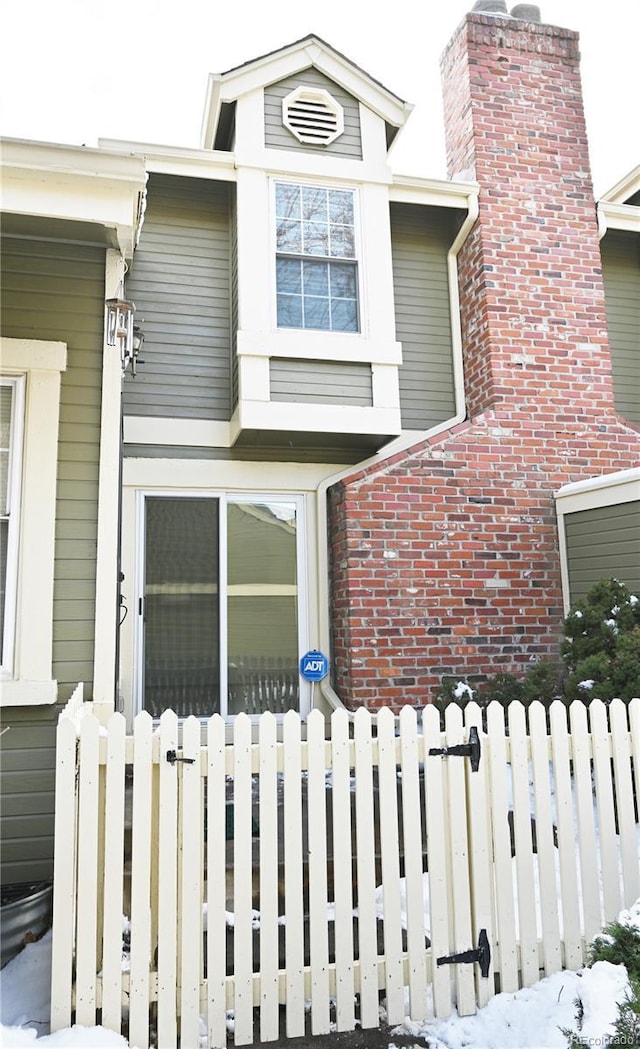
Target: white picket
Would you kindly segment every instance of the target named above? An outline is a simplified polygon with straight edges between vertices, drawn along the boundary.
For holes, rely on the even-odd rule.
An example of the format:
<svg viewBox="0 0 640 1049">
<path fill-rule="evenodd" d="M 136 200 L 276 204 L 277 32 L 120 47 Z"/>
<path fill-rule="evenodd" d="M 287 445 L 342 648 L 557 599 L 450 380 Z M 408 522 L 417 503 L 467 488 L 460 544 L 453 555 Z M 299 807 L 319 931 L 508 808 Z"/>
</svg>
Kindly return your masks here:
<svg viewBox="0 0 640 1049">
<path fill-rule="evenodd" d="M 578 836 L 577 840 L 580 859 L 580 873 L 582 889 L 583 935 L 586 946 L 593 938 L 601 929 L 603 923 L 601 911 L 598 862 L 597 858 L 593 792 L 591 773 L 591 742 L 587 722 L 587 707 L 577 699 L 570 707 L 571 742 L 574 773 L 574 783 L 578 820 Z"/>
<path fill-rule="evenodd" d="M 404 1018 L 404 986 L 399 857 L 398 790 L 396 755 L 395 719 L 390 709 L 384 707 L 376 714 L 379 757 L 379 791 L 382 886 L 384 917 L 384 936 L 386 1007 L 389 1024 L 401 1023 Z"/>
<path fill-rule="evenodd" d="M 93 714 L 83 718 L 80 726 L 79 795 L 79 826 L 81 830 L 78 841 L 78 873 L 76 963 L 76 1022 L 83 1026 L 94 1026 L 96 1022 L 96 970 L 98 890 L 98 831 L 99 771 L 99 724 Z"/>
<path fill-rule="evenodd" d="M 513 992 L 519 989 L 519 956 L 514 899 L 514 880 L 509 819 L 510 804 L 508 790 L 508 778 L 510 771 L 507 755 L 505 725 L 505 708 L 495 700 L 487 707 L 487 733 L 486 748 L 488 759 L 489 792 L 492 820 L 493 854 L 493 870 L 495 889 L 495 903 L 497 954 L 494 960 L 495 969 L 499 972 L 501 989 L 506 992 Z"/>
<path fill-rule="evenodd" d="M 360 968 L 359 973 L 359 1018 L 362 1029 L 375 1028 L 379 1025 L 377 927 L 375 901 L 375 850 L 373 773 L 371 715 L 362 707 L 355 713 L 354 722 L 356 855 L 358 934 Z"/>
<path fill-rule="evenodd" d="M 617 917 L 621 907 L 620 879 L 618 869 L 618 844 L 616 839 L 611 768 L 612 753 L 605 704 L 597 698 L 590 703 L 589 714 L 594 764 L 594 777 L 600 851 L 600 862 L 602 893 L 605 923 L 611 921 Z"/>
<path fill-rule="evenodd" d="M 351 1030 L 355 1027 L 354 995 L 355 991 L 354 972 L 353 918 L 352 865 L 352 839 L 350 788 L 349 729 L 345 711 L 335 711 L 331 718 L 332 803 L 333 859 L 336 990 L 336 1025 L 338 1031 Z"/>
<path fill-rule="evenodd" d="M 278 894 L 278 805 L 277 782 L 278 750 L 276 717 L 269 711 L 261 716 L 259 724 L 259 850 L 260 918 L 260 1036 L 263 1041 L 276 1040 L 279 1032 L 279 1009 Z"/>
<path fill-rule="evenodd" d="M 407 917 L 408 984 L 410 995 L 410 1015 L 413 1020 L 425 1019 L 426 1011 L 426 970 L 424 910 L 422 819 L 419 776 L 418 772 L 417 723 L 415 710 L 408 706 L 403 708 L 399 718 L 401 753 L 401 767 L 402 815 Z"/>
<path fill-rule="evenodd" d="M 180 812 L 182 829 L 180 895 L 181 963 L 180 988 L 180 1037 L 182 1045 L 197 1045 L 199 1041 L 200 993 L 203 947 L 202 897 L 203 893 L 202 850 L 203 822 L 201 780 L 201 731 L 199 719 L 189 716 L 183 724 L 182 748 L 184 760 L 181 764 Z"/>
<path fill-rule="evenodd" d="M 443 735 L 436 708 L 426 708 L 419 735 L 414 711 L 406 707 L 396 722 L 390 710 L 380 711 L 373 741 L 369 712 L 360 709 L 354 720 L 352 742 L 346 712 L 335 713 L 328 744 L 323 716 L 316 710 L 307 721 L 307 743 L 301 744 L 301 719 L 292 711 L 282 721 L 282 742 L 277 742 L 278 721 L 271 713 L 260 718 L 256 748 L 249 718 L 237 717 L 233 744 L 225 744 L 225 723 L 217 714 L 209 721 L 204 765 L 197 718 L 184 721 L 182 751 L 178 747 L 178 719 L 166 711 L 157 734 L 147 713 L 135 719 L 133 741 L 126 739 L 123 717 L 114 715 L 101 742 L 96 720 L 86 712 L 80 721 L 76 786 L 76 726 L 62 715 L 58 731 L 52 1004 L 52 1028 L 70 1024 L 72 968 L 76 924 L 76 996 L 79 1022 L 92 1023 L 101 1004 L 103 1025 L 120 1029 L 125 995 L 129 996 L 129 1040 L 143 1049 L 149 1044 L 150 1001 L 158 1000 L 158 1045 L 175 1047 L 179 1012 L 181 1045 L 198 1044 L 200 1003 L 206 999 L 209 1046 L 222 1049 L 227 1043 L 226 1008 L 235 1005 L 235 1045 L 253 1042 L 253 1006 L 260 1005 L 260 1038 L 273 1041 L 279 1036 L 279 1000 L 285 1002 L 287 1036 L 303 1036 L 305 990 L 311 998 L 312 1033 L 328 1032 L 330 993 L 336 992 L 336 1027 L 345 1031 L 355 1026 L 355 995 L 360 993 L 359 1022 L 364 1028 L 378 1025 L 378 987 L 386 988 L 388 1020 L 402 1021 L 407 1001 L 416 1021 L 424 1016 L 426 982 L 432 980 L 435 1015 L 450 1014 L 452 971 L 457 978 L 457 1010 L 470 1013 L 493 993 L 493 970 L 482 980 L 475 965 L 436 965 L 439 958 L 477 945 L 481 929 L 487 931 L 502 991 L 512 991 L 537 979 L 541 963 L 547 973 L 583 964 L 585 946 L 602 924 L 640 891 L 631 769 L 640 766 L 640 698 L 627 705 L 613 700 L 608 711 L 600 701 L 571 705 L 569 733 L 564 705 L 552 703 L 548 732 L 544 708 L 536 702 L 529 709 L 529 733 L 521 704 L 510 705 L 508 738 L 501 706 L 492 703 L 486 712 L 488 733 L 482 733 L 482 712 L 476 704 L 467 705 L 464 729 L 460 709 L 450 706 Z M 125 762 L 133 761 L 130 975 L 121 972 Z M 234 777 L 234 975 L 226 977 L 226 774 Z M 326 756 L 331 755 L 336 963 L 329 964 Z M 378 782 L 385 954 L 378 956 L 375 898 L 376 873 L 375 786 Z M 429 751 L 465 741 L 473 724 L 481 737 L 480 769 L 472 773 L 468 757 L 433 757 Z M 259 867 L 261 924 L 259 972 L 253 973 L 253 860 Z M 285 972 L 278 972 L 279 862 L 284 866 Z M 428 865 L 429 950 L 425 946 L 422 855 L 425 824 Z M 254 858 L 252 776 L 259 773 L 259 855 Z M 309 966 L 305 973 L 304 858 L 309 862 Z M 203 852 L 206 845 L 207 965 L 203 982 Z M 407 952 L 402 951 L 400 859 L 406 883 Z M 356 870 L 359 959 L 354 961 L 352 871 Z M 514 861 L 508 819 L 508 770 L 512 776 Z M 529 770 L 532 778 L 537 843 L 533 853 Z M 596 853 L 592 759 L 601 851 Z M 307 768 L 307 814 L 303 827 L 303 768 Z M 204 820 L 201 772 L 206 774 L 207 813 Z M 514 891 L 519 910 L 519 946 L 514 917 Z M 166 760 L 170 750 L 194 763 Z M 158 983 L 153 972 L 157 925 Z M 402 816 L 403 855 L 397 847 Z M 418 773 L 424 764 L 424 796 Z M 75 886 L 75 841 L 79 879 Z"/>
<path fill-rule="evenodd" d="M 152 720 L 148 712 L 142 712 L 135 718 L 134 729 L 132 824 L 130 965 L 129 1041 L 132 1045 L 144 1049 L 149 1045 L 149 1014 L 151 947 L 150 877 L 151 869 L 152 755 Z"/>
<path fill-rule="evenodd" d="M 251 1044 L 253 1037 L 253 969 L 252 892 L 252 811 L 251 764 L 252 724 L 247 714 L 241 714 L 235 719 L 233 743 L 233 836 L 234 858 L 233 862 L 234 940 L 234 1005 L 235 1013 L 234 1038 L 237 1045 Z"/>
<path fill-rule="evenodd" d="M 468 810 L 469 859 L 471 894 L 472 936 L 474 944 L 478 946 L 482 930 L 486 932 L 491 951 L 488 974 L 483 976 L 479 964 L 475 968 L 476 1002 L 483 1007 L 494 993 L 495 913 L 493 886 L 493 869 L 491 843 L 491 817 L 489 793 L 489 767 L 486 736 L 483 732 L 482 711 L 477 703 L 473 702 L 467 705 L 464 711 L 464 722 L 468 737 L 472 726 L 477 730 L 480 747 L 480 758 L 478 768 L 473 770 L 471 759 L 466 760 L 466 794 Z"/>
<path fill-rule="evenodd" d="M 287 1037 L 302 1036 L 305 1029 L 304 1002 L 304 930 L 303 907 L 302 837 L 301 766 L 301 729 L 299 716 L 293 711 L 288 711 L 283 717 L 284 768 L 284 851 L 285 873 L 285 908 L 286 918 L 285 933 L 286 985 L 285 1022 Z"/>
<path fill-rule="evenodd" d="M 462 952 L 479 946 L 473 940 L 467 823 L 466 774 L 465 766 L 468 757 L 452 756 L 445 759 L 449 798 L 448 807 L 450 854 L 450 879 L 453 916 L 454 920 L 454 953 Z M 460 963 L 455 966 L 456 994 L 456 1005 L 459 1015 L 472 1015 L 476 1009 L 474 964 Z M 461 709 L 456 705 L 450 704 L 445 711 L 446 746 L 451 747 L 466 742 Z"/>
<path fill-rule="evenodd" d="M 311 1030 L 313 1035 L 327 1033 L 330 1029 L 327 869 L 327 823 L 325 767 L 325 719 L 319 709 L 311 712 L 307 720 L 308 772 L 308 854 L 309 876 L 309 921 L 311 1000 Z"/>
<path fill-rule="evenodd" d="M 450 912 L 448 866 L 448 821 L 445 802 L 444 761 L 439 757 L 429 755 L 430 750 L 443 748 L 444 740 L 440 728 L 439 713 L 435 706 L 426 706 L 423 712 L 423 734 L 425 781 L 425 797 L 429 886 L 429 936 L 431 945 L 433 994 L 435 1015 L 440 1018 L 450 1015 L 452 1006 L 450 966 L 437 966 L 437 958 L 451 954 L 453 947 L 452 927 L 449 918 Z"/>
<path fill-rule="evenodd" d="M 71 1023 L 72 985 L 73 981 L 72 970 L 75 941 L 75 915 L 77 884 L 76 879 L 76 838 L 77 816 L 76 793 L 76 731 L 73 721 L 68 717 L 60 715 L 56 735 L 56 780 L 54 837 L 55 849 L 53 895 L 53 914 L 50 1023 L 52 1032 L 69 1027 Z"/>
<path fill-rule="evenodd" d="M 529 724 L 534 793 L 537 859 L 542 941 L 542 958 L 545 974 L 549 975 L 562 969 L 561 941 L 558 909 L 560 897 L 559 887 L 556 883 L 556 850 L 554 844 L 554 823 L 551 802 L 551 786 L 549 772 L 549 745 L 546 723 L 546 710 L 537 700 L 529 706 Z"/>
<path fill-rule="evenodd" d="M 560 700 L 551 703 L 550 712 L 551 740 L 555 791 L 555 807 L 559 860 L 562 925 L 563 966 L 571 970 L 580 968 L 584 962 L 580 918 L 573 803 L 570 770 L 570 756 L 566 706 Z"/>
<path fill-rule="evenodd" d="M 159 727 L 159 801 L 158 824 L 158 958 L 157 962 L 158 996 L 157 1008 L 158 1040 L 160 1045 L 172 1046 L 176 1042 L 177 1018 L 178 933 L 177 929 L 178 869 L 178 764 L 169 760 L 167 755 L 178 750 L 178 717 L 172 710 L 165 710 L 161 716 Z"/>
<path fill-rule="evenodd" d="M 536 900 L 529 786 L 529 759 L 524 707 L 518 701 L 510 704 L 508 714 L 512 784 L 513 788 L 513 816 L 516 880 L 518 899 L 518 924 L 522 980 L 524 986 L 530 986 L 539 979 L 539 959 L 537 926 L 538 904 Z"/>
<path fill-rule="evenodd" d="M 207 1020 L 208 1042 L 210 1049 L 224 1049 L 227 1043 L 226 1010 L 226 830 L 225 722 L 217 713 L 207 721 L 207 746 L 206 855 L 207 871 L 206 894 L 207 918 Z"/>
<path fill-rule="evenodd" d="M 617 826 L 619 836 L 623 882 L 623 905 L 629 906 L 640 896 L 640 873 L 635 828 L 635 817 L 633 803 L 633 787 L 631 775 L 631 743 L 627 720 L 627 706 L 619 699 L 614 699 L 609 708 L 613 762 L 615 774 L 615 795 Z"/>
<path fill-rule="evenodd" d="M 125 773 L 126 720 L 120 713 L 113 713 L 107 724 L 107 750 L 105 816 L 105 857 L 102 1000 L 102 1026 L 120 1034 L 122 1018 L 122 942 Z"/>
</svg>

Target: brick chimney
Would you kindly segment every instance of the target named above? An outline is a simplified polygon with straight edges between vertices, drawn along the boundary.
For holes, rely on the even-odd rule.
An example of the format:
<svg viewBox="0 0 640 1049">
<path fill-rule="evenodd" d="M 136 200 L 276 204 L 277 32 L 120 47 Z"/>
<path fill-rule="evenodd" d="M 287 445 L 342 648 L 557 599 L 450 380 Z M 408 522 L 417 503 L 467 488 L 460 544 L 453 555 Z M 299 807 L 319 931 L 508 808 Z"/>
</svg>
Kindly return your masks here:
<svg viewBox="0 0 640 1049">
<path fill-rule="evenodd" d="M 592 191 L 579 70 L 578 38 L 575 32 L 539 23 L 537 7 L 522 3 L 507 14 L 505 0 L 480 0 L 460 25 L 442 59 L 450 175 L 477 179 L 480 187 L 480 215 L 459 256 L 459 284 L 468 418 L 381 463 L 358 469 L 329 490 L 333 685 L 348 706 L 422 704 L 434 698 L 444 677 L 465 678 L 474 685 L 499 670 L 521 673 L 538 657 L 557 659 L 563 612 L 557 525 L 553 494 L 564 484 L 638 465 L 640 436 L 615 414 L 595 205 Z"/>
<path fill-rule="evenodd" d="M 581 89 L 577 32 L 508 16 L 501 0 L 478 0 L 475 11 L 467 15 L 455 33 L 442 58 L 446 139 L 450 176 L 476 179 L 481 186 L 479 222 L 460 259 L 461 298 L 467 401 L 471 418 L 486 409 L 501 407 L 582 417 L 613 413 L 613 396 L 598 234 Z M 539 18 L 538 8 L 520 3 L 512 11 Z"/>
</svg>

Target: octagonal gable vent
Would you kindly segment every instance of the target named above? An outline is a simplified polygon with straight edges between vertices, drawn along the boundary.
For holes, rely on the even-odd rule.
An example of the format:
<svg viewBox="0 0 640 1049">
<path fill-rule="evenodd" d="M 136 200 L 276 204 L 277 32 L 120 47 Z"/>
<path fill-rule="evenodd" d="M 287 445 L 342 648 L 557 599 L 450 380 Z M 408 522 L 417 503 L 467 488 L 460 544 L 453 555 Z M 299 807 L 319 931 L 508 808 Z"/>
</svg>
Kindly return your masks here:
<svg viewBox="0 0 640 1049">
<path fill-rule="evenodd" d="M 341 135 L 344 129 L 344 116 L 342 106 L 324 89 L 298 87 L 283 99 L 283 124 L 302 143 L 321 145 L 328 145 Z"/>
</svg>

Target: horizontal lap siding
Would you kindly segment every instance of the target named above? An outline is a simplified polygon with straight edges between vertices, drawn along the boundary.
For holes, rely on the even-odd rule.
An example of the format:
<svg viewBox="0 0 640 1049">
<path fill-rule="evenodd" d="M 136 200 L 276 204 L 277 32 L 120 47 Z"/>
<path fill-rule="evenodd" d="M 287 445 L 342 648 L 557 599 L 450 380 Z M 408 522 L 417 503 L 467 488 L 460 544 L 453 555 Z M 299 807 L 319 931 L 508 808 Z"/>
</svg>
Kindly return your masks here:
<svg viewBox="0 0 640 1049">
<path fill-rule="evenodd" d="M 608 233 L 601 245 L 607 314 L 612 360 L 615 400 L 618 411 L 628 419 L 640 424 L 640 238 L 636 234 Z"/>
<path fill-rule="evenodd" d="M 571 601 L 583 596 L 592 585 L 603 578 L 614 577 L 625 583 L 636 593 L 640 593 L 640 502 L 636 501 L 581 511 L 565 516 L 565 524 Z"/>
<path fill-rule="evenodd" d="M 426 429 L 442 422 L 455 414 L 455 400 L 447 254 L 452 238 L 449 217 L 442 217 L 432 209 L 415 205 L 391 204 L 392 249 L 396 327 L 397 338 L 402 344 L 403 362 L 399 374 L 402 427 L 406 429 Z"/>
<path fill-rule="evenodd" d="M 222 420 L 230 419 L 230 359 L 231 337 L 230 310 L 230 247 L 229 190 L 227 185 L 203 180 L 152 175 L 149 182 L 148 199 L 140 242 L 127 283 L 127 296 L 136 303 L 136 318 L 144 332 L 145 340 L 137 377 L 126 377 L 124 389 L 124 411 L 129 415 Z"/>
<path fill-rule="evenodd" d="M 90 696 L 93 667 L 97 514 L 104 300 L 104 249 L 87 246 L 7 238 L 2 243 L 2 333 L 5 337 L 60 341 L 67 343 L 67 370 L 62 373 L 58 457 L 53 642 L 53 677 L 57 680 L 59 701 L 65 702 L 80 679 L 86 682 L 86 694 Z M 53 798 L 55 754 L 55 727 L 59 706 L 3 709 L 3 724 L 10 729 L 2 738 L 2 879 L 5 883 L 49 878 L 52 872 Z"/>
<path fill-rule="evenodd" d="M 362 159 L 362 151 L 359 104 L 356 99 L 316 69 L 310 67 L 305 70 L 270 86 L 264 91 L 265 131 L 265 144 L 268 148 L 283 149 L 314 153 L 321 152 L 354 159 Z M 336 140 L 328 145 L 316 145 L 300 142 L 282 123 L 282 101 L 287 95 L 300 86 L 324 89 L 342 106 L 344 113 L 344 131 Z"/>
<path fill-rule="evenodd" d="M 367 364 L 351 364 L 335 362 L 272 358 L 270 364 L 270 393 L 272 401 L 365 406 L 372 406 L 372 388 L 371 367 Z"/>
</svg>

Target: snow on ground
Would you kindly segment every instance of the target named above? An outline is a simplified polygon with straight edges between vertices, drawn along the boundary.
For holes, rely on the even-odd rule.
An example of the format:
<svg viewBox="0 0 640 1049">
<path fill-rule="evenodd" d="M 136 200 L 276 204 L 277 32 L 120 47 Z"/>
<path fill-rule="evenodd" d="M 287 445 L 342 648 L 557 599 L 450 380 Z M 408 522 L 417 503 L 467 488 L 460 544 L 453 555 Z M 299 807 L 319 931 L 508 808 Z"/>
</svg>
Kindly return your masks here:
<svg viewBox="0 0 640 1049">
<path fill-rule="evenodd" d="M 559 972 L 518 993 L 500 993 L 473 1017 L 460 1017 L 455 1014 L 447 1020 L 408 1021 L 394 1033 L 428 1039 L 431 1049 L 564 1049 L 568 1043 L 560 1028 L 576 1028 L 576 998 L 581 998 L 584 1012 L 583 1035 L 593 1045 L 605 1045 L 616 1017 L 616 1003 L 624 999 L 628 983 L 625 967 L 599 961 L 592 968 L 577 972 Z M 126 1049 L 128 1043 L 124 1038 L 101 1027 L 86 1028 L 77 1026 L 49 1035 L 49 993 L 51 937 L 50 932 L 37 943 L 30 944 L 0 972 L 0 1044 L 7 1049 Z M 621 912 L 620 921 L 640 927 L 640 903 L 639 899 L 631 909 Z M 392 1033 L 389 1045 L 394 1045 Z"/>
</svg>

